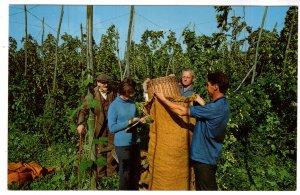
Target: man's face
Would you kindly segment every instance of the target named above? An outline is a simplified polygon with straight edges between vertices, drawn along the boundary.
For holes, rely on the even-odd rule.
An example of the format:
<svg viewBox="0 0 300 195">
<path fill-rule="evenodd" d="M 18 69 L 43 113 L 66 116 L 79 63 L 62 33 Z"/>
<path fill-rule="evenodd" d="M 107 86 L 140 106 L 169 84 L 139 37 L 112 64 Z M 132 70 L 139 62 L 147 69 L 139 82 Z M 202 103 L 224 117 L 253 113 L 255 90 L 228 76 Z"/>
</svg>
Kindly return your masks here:
<svg viewBox="0 0 300 195">
<path fill-rule="evenodd" d="M 182 84 L 184 87 L 188 87 L 189 86 L 194 82 L 194 78 L 193 77 L 192 72 L 188 71 L 184 71 L 182 74 Z"/>
<path fill-rule="evenodd" d="M 217 89 L 218 85 L 216 84 L 212 84 L 212 83 L 208 81 L 207 83 L 206 81 L 206 85 L 208 93 L 210 97 L 211 98 L 212 98 L 214 93 Z"/>
<path fill-rule="evenodd" d="M 101 92 L 107 92 L 108 90 L 108 82 L 106 81 L 97 81 L 97 84 Z"/>
</svg>

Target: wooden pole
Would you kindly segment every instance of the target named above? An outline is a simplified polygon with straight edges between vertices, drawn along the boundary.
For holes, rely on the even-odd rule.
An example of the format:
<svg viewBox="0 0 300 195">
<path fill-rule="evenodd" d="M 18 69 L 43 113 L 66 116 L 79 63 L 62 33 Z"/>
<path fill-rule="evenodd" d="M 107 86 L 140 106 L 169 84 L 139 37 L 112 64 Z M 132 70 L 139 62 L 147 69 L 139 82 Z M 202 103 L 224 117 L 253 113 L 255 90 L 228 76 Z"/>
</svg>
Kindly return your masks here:
<svg viewBox="0 0 300 195">
<path fill-rule="evenodd" d="M 58 47 L 60 32 L 61 25 L 64 13 L 64 7 L 62 4 L 61 8 L 61 12 L 59 24 L 57 33 L 56 42 L 56 50 L 55 65 L 54 75 L 53 84 L 52 92 L 54 93 L 55 92 L 56 80 L 57 74 L 58 58 Z"/>
<path fill-rule="evenodd" d="M 24 44 L 25 48 L 25 72 L 24 74 L 26 77 L 27 73 L 27 48 L 28 36 L 27 32 L 28 34 L 27 29 L 27 12 L 26 5 L 24 5 L 25 22 L 25 46 Z"/>
<path fill-rule="evenodd" d="M 93 79 L 93 74 L 94 70 L 93 65 L 93 47 L 92 43 L 93 37 L 93 6 L 91 5 L 87 5 L 87 67 L 90 71 L 89 75 L 88 73 L 88 78 Z"/>
<path fill-rule="evenodd" d="M 293 17 L 291 23 L 292 23 L 290 29 L 288 40 L 285 52 L 284 62 L 283 60 L 284 63 L 283 74 L 285 73 L 286 67 L 287 54 L 288 52 L 290 42 L 293 29 L 294 19 L 296 14 L 294 12 Z"/>
<path fill-rule="evenodd" d="M 166 75 L 165 76 L 169 75 L 169 69 L 171 65 L 173 60 L 173 56 L 175 55 L 175 48 L 173 48 L 173 53 L 172 53 L 170 58 L 169 61 L 167 68 Z M 172 73 L 174 73 L 174 69 L 175 68 L 172 69 L 173 71 Z"/>
<path fill-rule="evenodd" d="M 46 70 L 44 51 L 44 18 L 43 16 L 42 23 L 42 33 L 41 48 L 42 63 L 43 65 L 43 73 L 42 71 L 43 78 L 45 78 Z M 50 94 L 50 91 L 49 86 L 50 85 L 46 84 L 48 94 Z"/>
<path fill-rule="evenodd" d="M 81 77 L 81 81 L 85 80 L 84 79 L 83 68 L 84 67 L 83 65 L 85 60 L 84 59 L 84 46 L 83 31 L 83 27 L 81 22 L 80 26 L 80 30 L 81 46 L 81 59 L 80 64 L 81 62 L 80 66 L 82 71 Z"/>
<path fill-rule="evenodd" d="M 93 6 L 91 5 L 87 5 L 87 67 L 90 71 L 88 74 L 88 78 L 89 78 L 93 80 L 94 67 L 93 69 L 93 41 L 92 43 L 93 37 Z M 93 144 L 95 127 L 94 124 L 94 115 L 91 110 L 90 111 L 87 123 L 88 127 L 88 142 L 89 146 L 88 147 L 90 151 L 89 154 L 89 160 L 96 161 L 95 150 L 95 145 Z M 96 190 L 96 176 L 97 174 L 95 169 L 92 169 L 91 172 L 90 185 L 90 189 L 92 190 Z M 88 94 L 87 96 L 88 102 L 92 101 L 93 100 L 93 96 L 90 90 L 88 90 Z"/>
<path fill-rule="evenodd" d="M 42 38 L 41 43 L 43 49 L 44 35 L 44 18 L 43 16 L 42 23 Z"/>
<path fill-rule="evenodd" d="M 123 78 L 122 69 L 120 58 L 119 47 L 119 38 L 117 38 L 116 42 L 117 48 L 118 62 L 120 74 L 120 80 L 121 80 L 125 79 Z M 118 31 L 117 32 L 119 35 Z"/>
<path fill-rule="evenodd" d="M 43 69 L 43 77 L 45 74 L 45 68 L 44 53 L 44 18 L 43 16 L 42 23 L 42 33 L 41 48 L 42 57 Z"/>
<path fill-rule="evenodd" d="M 262 21 L 261 28 L 260 30 L 258 39 L 257 44 L 255 56 L 255 60 L 254 64 L 252 77 L 251 84 L 253 83 L 255 78 L 256 72 L 257 60 L 258 56 L 259 42 L 260 44 L 261 35 L 263 30 L 266 17 L 268 8 L 268 6 L 265 7 L 264 15 Z"/>
<path fill-rule="evenodd" d="M 130 17 L 128 32 L 127 39 L 127 45 L 126 50 L 127 48 L 126 55 L 126 65 L 125 69 L 124 74 L 126 74 L 126 77 L 129 77 L 130 75 L 130 61 L 129 63 L 130 59 L 130 54 L 131 38 L 133 24 L 134 14 L 134 6 L 131 6 Z"/>
</svg>

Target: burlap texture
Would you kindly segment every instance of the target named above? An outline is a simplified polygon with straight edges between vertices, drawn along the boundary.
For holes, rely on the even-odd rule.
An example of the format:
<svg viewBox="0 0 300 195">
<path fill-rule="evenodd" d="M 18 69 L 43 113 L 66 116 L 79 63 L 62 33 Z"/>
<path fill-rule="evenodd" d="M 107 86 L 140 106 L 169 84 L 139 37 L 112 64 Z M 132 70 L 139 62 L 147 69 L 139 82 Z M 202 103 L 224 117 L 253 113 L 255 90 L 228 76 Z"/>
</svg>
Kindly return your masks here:
<svg viewBox="0 0 300 195">
<path fill-rule="evenodd" d="M 19 184 L 23 184 L 34 179 L 43 177 L 44 176 L 47 174 L 52 172 L 60 168 L 56 167 L 52 167 L 46 168 L 43 167 L 39 164 L 35 162 L 25 163 L 17 162 L 19 163 L 9 162 L 8 165 L 8 179 L 7 184 L 10 185 L 15 182 Z"/>
<path fill-rule="evenodd" d="M 150 102 L 146 106 L 147 109 L 153 121 L 150 126 L 148 152 L 149 167 L 150 177 L 149 190 L 190 190 L 194 189 L 191 170 L 189 163 L 189 155 L 192 133 L 195 123 L 195 119 L 186 116 L 180 117 L 171 111 L 166 107 L 154 96 Z M 188 98 L 182 97 L 168 98 L 175 103 L 187 107 L 192 104 L 195 97 L 192 96 Z"/>
</svg>

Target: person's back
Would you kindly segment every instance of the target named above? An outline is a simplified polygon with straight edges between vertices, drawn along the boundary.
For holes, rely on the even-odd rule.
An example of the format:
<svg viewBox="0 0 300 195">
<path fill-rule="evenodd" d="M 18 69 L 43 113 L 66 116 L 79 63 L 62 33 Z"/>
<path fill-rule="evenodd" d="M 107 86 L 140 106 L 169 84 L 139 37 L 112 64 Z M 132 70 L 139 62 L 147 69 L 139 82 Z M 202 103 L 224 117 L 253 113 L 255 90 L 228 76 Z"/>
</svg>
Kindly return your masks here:
<svg viewBox="0 0 300 195">
<path fill-rule="evenodd" d="M 221 157 L 223 143 L 225 136 L 227 124 L 229 120 L 230 112 L 229 104 L 225 96 L 225 94 L 229 86 L 229 81 L 226 75 L 220 72 L 208 73 L 206 87 L 211 100 L 211 102 L 207 103 L 201 101 L 201 106 L 191 106 L 189 112 L 191 117 L 197 118 L 195 129 L 193 134 L 190 158 L 191 158 L 194 169 L 196 181 L 196 190 L 218 190 L 216 179 L 217 164 Z"/>
<path fill-rule="evenodd" d="M 191 150 L 190 157 L 193 160 L 198 161 L 203 163 L 215 165 L 221 157 L 223 140 L 224 141 L 227 124 L 229 120 L 230 109 L 229 108 L 229 103 L 225 97 L 221 97 L 217 99 L 208 103 L 203 106 L 196 106 L 190 107 L 190 115 L 198 120 L 197 121 L 193 134 Z"/>
</svg>

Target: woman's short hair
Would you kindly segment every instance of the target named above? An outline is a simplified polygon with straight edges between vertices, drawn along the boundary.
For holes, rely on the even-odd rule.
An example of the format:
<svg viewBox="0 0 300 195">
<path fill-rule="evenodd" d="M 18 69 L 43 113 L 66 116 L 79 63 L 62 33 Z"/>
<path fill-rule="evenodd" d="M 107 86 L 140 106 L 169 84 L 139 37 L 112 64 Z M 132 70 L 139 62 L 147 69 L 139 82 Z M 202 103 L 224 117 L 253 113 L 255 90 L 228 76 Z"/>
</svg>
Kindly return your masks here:
<svg viewBox="0 0 300 195">
<path fill-rule="evenodd" d="M 120 95 L 126 95 L 128 96 L 134 92 L 136 84 L 135 81 L 134 81 L 131 79 L 127 78 L 125 79 L 120 83 L 118 87 L 118 91 Z"/>
</svg>

